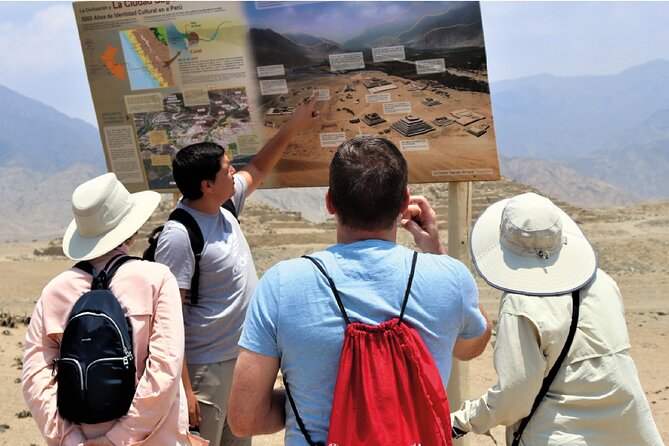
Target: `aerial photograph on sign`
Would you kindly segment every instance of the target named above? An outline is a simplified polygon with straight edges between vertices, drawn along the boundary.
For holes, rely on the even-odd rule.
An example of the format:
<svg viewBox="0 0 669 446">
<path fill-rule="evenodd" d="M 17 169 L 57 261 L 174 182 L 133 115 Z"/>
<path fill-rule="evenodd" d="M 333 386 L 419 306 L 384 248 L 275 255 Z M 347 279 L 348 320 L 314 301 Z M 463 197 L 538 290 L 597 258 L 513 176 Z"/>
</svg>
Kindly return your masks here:
<svg viewBox="0 0 669 446">
<path fill-rule="evenodd" d="M 321 122 L 302 137 L 293 141 L 265 186 L 274 187 L 326 184 L 329 160 L 340 143 L 356 135 L 382 136 L 394 142 L 408 159 L 411 182 L 431 182 L 499 179 L 499 168 L 490 98 L 481 16 L 478 2 L 312 2 L 306 3 L 247 2 L 245 11 L 249 26 L 250 48 L 255 59 L 260 111 L 266 138 L 271 137 L 304 99 L 312 95 L 320 102 Z"/>
<path fill-rule="evenodd" d="M 176 187 L 172 174 L 171 162 L 178 150 L 191 144 L 206 141 L 212 141 L 226 147 L 229 155 L 234 156 L 236 149 L 236 133 L 248 133 L 251 126 L 246 93 L 243 88 L 210 90 L 205 93 L 209 98 L 200 105 L 188 106 L 184 104 L 184 95 L 180 93 L 169 94 L 163 99 L 164 111 L 133 114 L 139 149 L 150 189 L 164 189 Z"/>
</svg>

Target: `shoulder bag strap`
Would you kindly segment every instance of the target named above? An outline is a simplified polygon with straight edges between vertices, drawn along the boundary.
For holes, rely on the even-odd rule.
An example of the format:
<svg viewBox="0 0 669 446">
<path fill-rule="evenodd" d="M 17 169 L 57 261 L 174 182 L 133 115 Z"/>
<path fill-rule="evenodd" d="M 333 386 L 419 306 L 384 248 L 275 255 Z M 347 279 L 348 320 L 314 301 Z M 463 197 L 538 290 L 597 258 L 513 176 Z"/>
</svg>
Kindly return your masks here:
<svg viewBox="0 0 669 446">
<path fill-rule="evenodd" d="M 548 391 L 560 368 L 571 346 L 576 330 L 578 322 L 580 301 L 579 290 L 572 291 L 572 317 L 568 335 L 563 348 L 560 354 L 548 374 L 544 379 L 541 388 L 534 401 L 529 415 L 522 419 L 518 429 L 514 434 L 513 438 L 512 446 L 519 446 L 522 434 L 530 420 Z"/>
</svg>

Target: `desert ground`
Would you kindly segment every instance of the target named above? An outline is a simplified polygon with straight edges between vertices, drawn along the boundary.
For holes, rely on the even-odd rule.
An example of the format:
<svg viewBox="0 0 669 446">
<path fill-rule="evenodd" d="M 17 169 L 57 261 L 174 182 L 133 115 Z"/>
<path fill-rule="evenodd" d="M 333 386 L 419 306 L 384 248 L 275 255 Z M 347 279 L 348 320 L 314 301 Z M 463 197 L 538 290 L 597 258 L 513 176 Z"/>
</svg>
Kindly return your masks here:
<svg viewBox="0 0 669 446">
<path fill-rule="evenodd" d="M 596 249 L 600 266 L 619 283 L 625 302 L 627 323 L 632 345 L 631 353 L 635 360 L 644 390 L 663 439 L 669 441 L 669 274 L 669 202 L 621 208 L 581 209 L 559 203 L 579 224 Z M 20 388 L 23 344 L 27 321 L 42 288 L 51 278 L 74 263 L 60 255 L 59 240 L 0 245 L 0 399 L 2 403 L 0 414 L 0 445 L 26 446 L 45 444 L 25 405 Z M 241 221 L 252 249 L 259 274 L 278 261 L 324 248 L 335 241 L 332 221 L 316 224 L 303 220 L 299 213 L 280 211 L 264 203 L 250 201 L 242 214 Z M 488 204 L 531 189 L 506 180 L 473 184 L 473 209 L 474 219 Z M 483 355 L 467 364 L 470 385 L 467 394 L 471 397 L 479 396 L 496 381 L 492 360 L 492 345 L 488 345 Z M 443 185 L 422 185 L 412 189 L 431 198 L 437 211 L 443 240 L 447 240 L 447 187 Z M 500 294 L 478 279 L 482 304 L 495 324 Z M 283 445 L 281 432 L 273 435 L 257 437 L 253 444 L 263 446 Z M 142 230 L 143 234 L 166 218 L 168 207 L 163 205 Z M 492 437 L 469 435 L 468 444 L 472 446 L 486 446 L 495 444 Z M 504 443 L 503 428 L 497 427 L 491 433 L 499 445 Z M 397 241 L 408 246 L 413 246 L 408 236 L 401 232 Z M 134 249 L 139 254 L 145 245 L 141 240 Z"/>
<path fill-rule="evenodd" d="M 291 143 L 272 174 L 264 183 L 269 187 L 282 187 L 312 185 L 326 185 L 328 166 L 338 144 L 331 147 L 321 147 L 320 135 L 328 133 L 345 133 L 345 140 L 358 135 L 379 135 L 389 139 L 401 148 L 401 142 L 423 140 L 428 143 L 424 150 L 406 150 L 404 153 L 411 167 L 410 178 L 411 182 L 458 181 L 464 177 L 485 180 L 498 178 L 499 174 L 489 94 L 470 91 L 459 91 L 453 88 L 429 86 L 424 80 L 414 82 L 378 71 L 371 70 L 361 73 L 309 77 L 299 80 L 290 80 L 291 92 L 281 96 L 269 107 L 262 108 L 264 112 L 273 107 L 295 107 L 315 89 L 328 90 L 331 98 L 318 103 L 322 118 L 316 129 L 305 133 Z M 387 81 L 397 88 L 381 92 L 390 96 L 387 103 L 411 102 L 410 112 L 396 113 L 384 113 L 384 102 L 368 103 L 366 97 L 372 93 L 364 86 L 372 79 Z M 410 114 L 420 118 L 435 129 L 430 132 L 408 138 L 391 128 L 391 124 Z M 440 127 L 432 122 L 439 117 L 455 118 L 450 112 L 467 110 L 482 116 L 481 120 L 465 125 L 456 122 Z M 291 115 L 264 116 L 263 120 L 274 123 L 275 127 L 265 127 L 265 136 L 270 139 Z M 370 127 L 362 119 L 368 113 L 377 113 L 387 121 Z M 466 131 L 473 127 L 484 127 L 488 130 L 478 137 Z M 430 97 L 439 104 L 430 106 L 422 102 Z M 476 171 L 475 176 L 469 173 L 456 172 L 461 169 Z M 439 170 L 433 170 L 431 166 L 441 166 Z"/>
</svg>

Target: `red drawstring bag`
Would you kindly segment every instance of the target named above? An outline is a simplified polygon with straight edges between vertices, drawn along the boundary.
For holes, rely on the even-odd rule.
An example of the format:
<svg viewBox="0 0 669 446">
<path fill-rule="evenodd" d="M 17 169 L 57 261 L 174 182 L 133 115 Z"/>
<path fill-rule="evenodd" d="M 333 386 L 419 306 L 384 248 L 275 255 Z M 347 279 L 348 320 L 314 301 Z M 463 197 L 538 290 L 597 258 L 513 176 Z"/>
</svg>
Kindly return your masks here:
<svg viewBox="0 0 669 446">
<path fill-rule="evenodd" d="M 333 281 L 318 262 L 307 256 L 327 278 L 346 324 L 346 329 L 333 400 L 327 446 L 452 446 L 450 415 L 447 397 L 436 364 L 418 332 L 403 320 L 418 255 L 414 253 L 410 274 L 401 310 L 400 316 L 377 325 L 370 325 L 350 322 Z M 287 393 L 299 426 L 308 443 L 315 446 L 304 426 L 286 384 Z"/>
</svg>

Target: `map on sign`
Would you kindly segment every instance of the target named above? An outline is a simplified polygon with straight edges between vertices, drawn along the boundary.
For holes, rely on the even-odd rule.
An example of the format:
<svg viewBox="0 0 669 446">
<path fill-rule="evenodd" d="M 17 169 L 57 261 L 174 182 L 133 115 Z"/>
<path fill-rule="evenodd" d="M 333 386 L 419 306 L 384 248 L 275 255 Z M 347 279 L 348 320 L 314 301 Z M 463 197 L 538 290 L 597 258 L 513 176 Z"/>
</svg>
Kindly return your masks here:
<svg viewBox="0 0 669 446">
<path fill-rule="evenodd" d="M 109 71 L 111 75 L 112 75 L 120 80 L 124 81 L 126 78 L 124 65 L 119 63 L 117 60 L 117 56 L 119 49 L 110 45 L 108 45 L 105 50 L 100 57 Z"/>
<path fill-rule="evenodd" d="M 175 85 L 174 78 L 170 66 L 176 58 L 170 55 L 165 26 L 140 29 L 121 30 L 120 35 L 131 87 L 134 90 L 157 88 L 167 88 Z"/>
<path fill-rule="evenodd" d="M 179 149 L 194 143 L 208 141 L 217 143 L 227 148 L 229 156 L 234 156 L 236 152 L 236 133 L 249 133 L 250 118 L 246 93 L 243 88 L 232 89 L 210 90 L 206 101 L 199 105 L 186 105 L 183 93 L 168 94 L 163 101 L 164 111 L 157 112 L 135 113 L 133 117 L 142 160 L 150 189 L 163 189 L 177 187 L 173 181 L 171 163 L 174 156 Z"/>
</svg>

